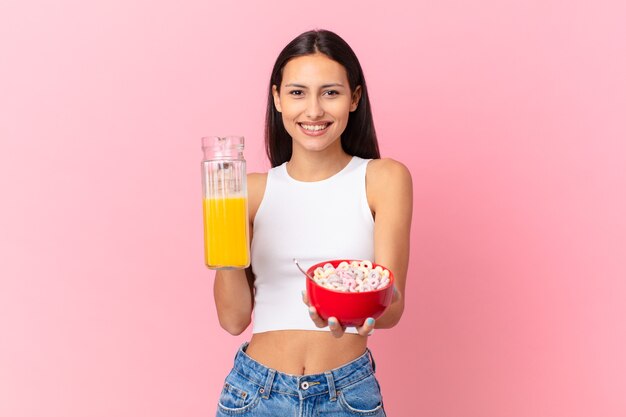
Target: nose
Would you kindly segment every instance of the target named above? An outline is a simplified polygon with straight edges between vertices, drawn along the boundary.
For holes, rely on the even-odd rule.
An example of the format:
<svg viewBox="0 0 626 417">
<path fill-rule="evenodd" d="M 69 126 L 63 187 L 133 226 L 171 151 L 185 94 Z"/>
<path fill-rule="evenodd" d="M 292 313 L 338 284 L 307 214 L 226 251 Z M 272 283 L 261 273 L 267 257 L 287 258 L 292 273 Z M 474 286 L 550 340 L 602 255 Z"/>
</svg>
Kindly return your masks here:
<svg viewBox="0 0 626 417">
<path fill-rule="evenodd" d="M 307 107 L 305 113 L 306 117 L 310 119 L 317 119 L 323 117 L 324 111 L 318 97 L 311 95 L 307 102 Z"/>
</svg>

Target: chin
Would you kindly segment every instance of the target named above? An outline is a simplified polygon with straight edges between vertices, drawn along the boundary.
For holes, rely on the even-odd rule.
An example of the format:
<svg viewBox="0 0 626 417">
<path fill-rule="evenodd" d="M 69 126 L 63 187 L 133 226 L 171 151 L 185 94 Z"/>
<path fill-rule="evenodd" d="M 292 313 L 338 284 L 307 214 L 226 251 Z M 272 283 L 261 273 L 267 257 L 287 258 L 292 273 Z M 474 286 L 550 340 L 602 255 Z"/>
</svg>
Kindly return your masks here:
<svg viewBox="0 0 626 417">
<path fill-rule="evenodd" d="M 300 142 L 299 145 L 302 149 L 313 152 L 319 152 L 324 151 L 332 147 L 333 143 L 334 142 L 328 143 L 329 142 L 321 143 L 309 143 L 311 142 L 310 138 L 307 143 Z"/>
</svg>

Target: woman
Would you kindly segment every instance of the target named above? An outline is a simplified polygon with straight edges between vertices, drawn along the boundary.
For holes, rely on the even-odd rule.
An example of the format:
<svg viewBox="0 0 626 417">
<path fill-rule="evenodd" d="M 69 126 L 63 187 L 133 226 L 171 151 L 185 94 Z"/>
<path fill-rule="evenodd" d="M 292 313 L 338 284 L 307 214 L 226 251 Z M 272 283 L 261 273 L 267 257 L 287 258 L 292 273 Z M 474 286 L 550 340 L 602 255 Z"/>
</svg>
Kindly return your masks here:
<svg viewBox="0 0 626 417">
<path fill-rule="evenodd" d="M 374 375 L 375 364 L 367 347 L 368 335 L 376 328 L 390 328 L 398 323 L 404 308 L 404 293 L 408 262 L 412 198 L 411 176 L 405 166 L 390 159 L 380 159 L 366 85 L 358 59 L 345 41 L 331 31 L 318 30 L 303 33 L 286 46 L 276 60 L 270 80 L 266 124 L 266 149 L 273 168 L 268 173 L 248 175 L 248 189 L 251 242 L 251 267 L 244 271 L 217 271 L 214 288 L 215 301 L 221 326 L 231 334 L 238 335 L 248 327 L 254 310 L 253 337 L 237 351 L 234 368 L 227 377 L 219 400 L 218 415 L 282 416 L 293 415 L 385 415 L 378 383 Z M 293 263 L 293 257 L 305 266 L 330 259 L 368 259 L 392 269 L 396 279 L 393 303 L 378 320 L 369 318 L 358 328 L 346 328 L 333 317 L 324 322 L 308 303 L 303 276 Z"/>
</svg>

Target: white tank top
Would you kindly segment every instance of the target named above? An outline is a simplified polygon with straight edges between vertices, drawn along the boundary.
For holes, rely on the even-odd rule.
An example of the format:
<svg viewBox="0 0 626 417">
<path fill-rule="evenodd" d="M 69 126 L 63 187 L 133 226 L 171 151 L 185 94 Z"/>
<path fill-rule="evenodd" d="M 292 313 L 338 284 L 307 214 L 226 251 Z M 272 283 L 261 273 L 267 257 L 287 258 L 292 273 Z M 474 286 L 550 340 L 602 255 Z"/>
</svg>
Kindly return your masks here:
<svg viewBox="0 0 626 417">
<path fill-rule="evenodd" d="M 264 196 L 254 219 L 253 238 L 251 245 L 251 263 L 255 278 L 255 299 L 253 333 L 258 333 L 277 330 L 327 330 L 317 328 L 309 317 L 307 307 L 302 301 L 302 292 L 306 285 L 306 278 L 296 267 L 292 259 L 297 258 L 302 267 L 306 269 L 316 263 L 332 259 L 365 259 L 374 260 L 374 221 L 366 196 L 365 173 L 369 160 L 355 157 L 338 173 L 327 179 L 315 182 L 302 182 L 294 179 L 287 174 L 286 163 L 269 170 Z M 348 328 L 348 332 L 356 333 L 355 328 Z"/>
</svg>

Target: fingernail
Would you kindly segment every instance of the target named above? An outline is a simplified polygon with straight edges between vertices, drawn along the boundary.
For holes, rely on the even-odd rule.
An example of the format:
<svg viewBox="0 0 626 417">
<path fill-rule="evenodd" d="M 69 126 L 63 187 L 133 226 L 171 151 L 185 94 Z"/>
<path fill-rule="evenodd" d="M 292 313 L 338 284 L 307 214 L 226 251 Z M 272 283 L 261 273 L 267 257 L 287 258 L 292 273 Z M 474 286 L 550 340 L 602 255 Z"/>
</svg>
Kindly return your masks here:
<svg viewBox="0 0 626 417">
<path fill-rule="evenodd" d="M 306 291 L 304 290 L 301 291 L 301 295 L 304 299 L 304 297 L 306 293 Z"/>
<path fill-rule="evenodd" d="M 336 325 L 336 321 L 335 320 L 331 318 L 331 319 L 328 320 L 328 322 L 329 326 L 335 327 L 334 326 Z"/>
<path fill-rule="evenodd" d="M 372 326 L 374 325 L 375 321 L 374 319 L 370 317 L 366 321 L 367 325 Z"/>
<path fill-rule="evenodd" d="M 315 314 L 315 310 L 312 308 L 309 309 L 309 314 L 311 315 Z"/>
</svg>

